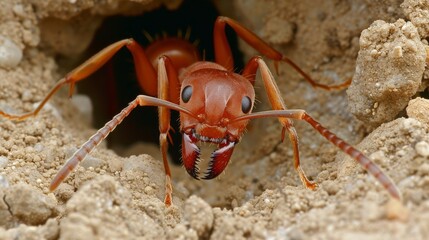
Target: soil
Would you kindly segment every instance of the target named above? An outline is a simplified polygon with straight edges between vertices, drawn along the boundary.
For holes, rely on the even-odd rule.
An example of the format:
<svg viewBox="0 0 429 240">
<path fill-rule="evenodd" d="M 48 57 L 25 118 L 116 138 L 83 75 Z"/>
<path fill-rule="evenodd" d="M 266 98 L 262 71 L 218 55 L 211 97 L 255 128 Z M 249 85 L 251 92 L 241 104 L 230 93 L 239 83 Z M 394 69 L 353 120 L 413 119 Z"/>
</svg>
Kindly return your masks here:
<svg viewBox="0 0 429 240">
<path fill-rule="evenodd" d="M 102 142 L 53 193 L 47 190 L 51 180 L 70 155 L 97 130 L 91 126 L 91 100 L 77 92 L 69 101 L 67 86 L 56 94 L 36 117 L 22 121 L 0 120 L 0 239 L 429 239 L 429 105 L 426 88 L 429 76 L 426 66 L 428 59 L 429 2 L 416 0 L 350 1 L 277 0 L 273 1 L 217 0 L 215 4 L 222 14 L 236 19 L 294 61 L 320 83 L 333 84 L 352 78 L 352 83 L 348 90 L 328 91 L 313 88 L 289 66 L 281 62 L 278 74 L 274 74 L 285 102 L 292 109 L 303 109 L 333 132 L 365 153 L 396 183 L 402 194 L 400 202 L 391 199 L 385 189 L 358 164 L 321 136 L 308 123 L 295 121 L 295 126 L 300 137 L 300 152 L 302 167 L 310 178 L 320 185 L 315 191 L 308 190 L 302 184 L 293 166 L 293 153 L 290 142 L 281 142 L 281 128 L 276 119 L 253 120 L 237 148 L 225 173 L 213 181 L 197 181 L 190 177 L 182 167 L 172 165 L 173 206 L 164 206 L 164 171 L 157 147 L 146 143 L 136 143 L 127 150 L 133 156 L 120 156 Z M 108 16 L 144 14 L 161 6 L 175 10 L 181 1 L 129 0 L 98 1 L 94 0 L 55 0 L 47 1 L 5 0 L 0 2 L 0 109 L 10 113 L 30 112 L 40 102 L 50 89 L 70 68 L 70 63 L 80 61 L 102 20 Z M 270 109 L 261 80 L 257 79 L 256 90 L 258 99 L 255 111 Z M 239 41 L 245 61 L 257 53 L 245 43 Z"/>
</svg>

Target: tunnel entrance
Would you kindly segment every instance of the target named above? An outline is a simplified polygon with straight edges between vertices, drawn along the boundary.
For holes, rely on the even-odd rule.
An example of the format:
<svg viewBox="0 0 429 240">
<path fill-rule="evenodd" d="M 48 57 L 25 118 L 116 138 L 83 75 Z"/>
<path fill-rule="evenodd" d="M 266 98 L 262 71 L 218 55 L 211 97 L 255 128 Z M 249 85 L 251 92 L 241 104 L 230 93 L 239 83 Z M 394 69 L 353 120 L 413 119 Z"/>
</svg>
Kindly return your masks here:
<svg viewBox="0 0 429 240">
<path fill-rule="evenodd" d="M 111 43 L 128 38 L 134 38 L 144 49 L 154 39 L 166 36 L 179 36 L 186 38 L 197 46 L 204 59 L 210 61 L 214 59 L 213 48 L 213 31 L 215 19 L 219 14 L 211 1 L 205 1 L 185 0 L 178 9 L 172 11 L 165 8 L 161 8 L 138 16 L 113 16 L 105 19 L 97 31 L 86 55 L 86 59 L 93 55 Z M 93 124 L 94 128 L 100 128 L 139 94 L 143 94 L 137 82 L 131 54 L 125 47 L 89 80 L 83 81 L 78 84 L 79 92 L 89 96 L 94 104 Z M 127 150 L 135 143 L 146 142 L 158 144 L 159 138 L 157 107 L 147 107 L 134 110 L 115 131 L 110 134 L 108 140 L 108 146 L 122 156 L 127 156 L 134 153 Z M 173 144 L 170 144 L 169 153 L 175 163 L 180 163 L 181 145 L 181 136 L 179 130 L 179 114 L 172 111 L 171 125 L 174 130 L 171 134 Z M 236 37 L 232 30 L 227 29 L 227 35 L 232 48 L 237 69 L 243 68 L 242 56 L 238 50 Z"/>
</svg>

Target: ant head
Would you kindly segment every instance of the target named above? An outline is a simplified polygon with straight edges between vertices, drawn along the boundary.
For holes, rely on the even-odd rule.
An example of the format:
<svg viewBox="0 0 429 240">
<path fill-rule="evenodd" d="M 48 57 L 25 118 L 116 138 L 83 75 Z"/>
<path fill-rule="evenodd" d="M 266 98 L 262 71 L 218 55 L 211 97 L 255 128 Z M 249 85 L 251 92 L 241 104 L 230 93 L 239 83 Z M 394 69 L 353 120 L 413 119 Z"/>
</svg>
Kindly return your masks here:
<svg viewBox="0 0 429 240">
<path fill-rule="evenodd" d="M 239 140 L 243 132 L 247 125 L 248 120 L 238 121 L 232 121 L 238 117 L 251 113 L 253 106 L 255 95 L 253 86 L 247 79 L 240 75 L 221 69 L 212 68 L 206 68 L 198 69 L 188 73 L 185 73 L 180 96 L 180 105 L 193 113 L 196 118 L 186 114 L 181 114 L 180 118 L 183 135 L 182 152 L 183 162 L 189 174 L 198 179 L 198 169 L 197 165 L 199 153 L 199 149 L 196 145 L 197 142 L 207 142 L 218 144 L 218 149 L 212 153 L 211 161 L 208 169 L 205 174 L 204 179 L 210 179 L 219 175 L 226 167 L 235 145 Z"/>
</svg>

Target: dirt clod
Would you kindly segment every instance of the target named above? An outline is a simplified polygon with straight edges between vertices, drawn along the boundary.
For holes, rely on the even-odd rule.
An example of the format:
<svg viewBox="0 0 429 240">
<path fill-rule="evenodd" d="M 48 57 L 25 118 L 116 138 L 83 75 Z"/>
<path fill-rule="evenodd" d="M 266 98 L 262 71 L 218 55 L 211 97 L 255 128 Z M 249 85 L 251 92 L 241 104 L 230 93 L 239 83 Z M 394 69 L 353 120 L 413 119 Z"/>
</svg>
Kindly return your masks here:
<svg viewBox="0 0 429 240">
<path fill-rule="evenodd" d="M 427 1 L 413 0 L 406 0 L 400 5 L 403 10 L 405 14 L 410 20 L 417 28 L 422 39 L 427 38 L 429 35 L 429 4 Z"/>
<path fill-rule="evenodd" d="M 138 236 L 143 236 L 149 239 L 153 239 L 164 235 L 156 222 L 145 214 L 131 211 L 131 193 L 111 177 L 107 176 L 100 176 L 89 182 L 73 195 L 71 199 L 67 202 L 64 216 L 60 226 L 61 238 L 66 239 L 132 239 Z"/>
<path fill-rule="evenodd" d="M 406 109 L 407 115 L 412 118 L 414 118 L 418 120 L 423 123 L 425 123 L 429 125 L 429 100 L 423 98 L 417 97 L 417 98 L 410 100 Z"/>
<path fill-rule="evenodd" d="M 44 194 L 38 189 L 30 186 L 26 184 L 18 184 L 11 188 L 10 188 L 5 191 L 4 202 L 7 204 L 12 215 L 15 218 L 20 222 L 30 225 L 39 225 L 45 223 L 48 219 L 56 215 L 56 205 L 55 201 L 51 197 Z"/>
<path fill-rule="evenodd" d="M 347 91 L 351 112 L 358 118 L 368 124 L 376 126 L 393 119 L 398 113 L 404 109 L 410 99 L 417 91 L 420 85 L 425 67 L 426 55 L 425 47 L 421 41 L 417 30 L 413 24 L 400 19 L 394 23 L 387 23 L 383 21 L 376 21 L 367 29 L 363 31 L 359 41 L 360 43 L 360 49 L 357 61 L 356 71 L 351 85 Z"/>
</svg>

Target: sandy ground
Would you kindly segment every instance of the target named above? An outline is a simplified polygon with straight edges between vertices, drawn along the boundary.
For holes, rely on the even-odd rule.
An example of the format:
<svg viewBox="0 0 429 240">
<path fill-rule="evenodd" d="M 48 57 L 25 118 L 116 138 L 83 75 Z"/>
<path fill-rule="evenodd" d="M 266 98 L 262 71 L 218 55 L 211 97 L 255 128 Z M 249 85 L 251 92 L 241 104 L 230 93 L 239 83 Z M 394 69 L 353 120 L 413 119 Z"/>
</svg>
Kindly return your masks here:
<svg viewBox="0 0 429 240">
<path fill-rule="evenodd" d="M 97 130 L 89 126 L 89 115 L 82 106 L 86 98 L 81 96 L 68 100 L 66 88 L 55 96 L 37 117 L 20 122 L 0 119 L 0 239 L 425 239 L 429 238 L 429 102 L 425 99 L 428 74 L 426 70 L 429 29 L 429 2 L 416 0 L 350 1 L 277 0 L 273 1 L 217 1 L 221 13 L 237 19 L 293 60 L 314 78 L 323 83 L 338 83 L 353 76 L 353 81 L 348 90 L 329 92 L 313 88 L 285 64 L 281 64 L 279 74 L 276 79 L 288 107 L 304 109 L 325 126 L 370 156 L 397 184 L 403 196 L 402 205 L 390 200 L 386 191 L 356 163 L 316 133 L 307 123 L 295 122 L 300 137 L 302 165 L 309 177 L 320 184 L 316 191 L 305 190 L 293 168 L 291 143 L 280 141 L 281 129 L 275 119 L 254 121 L 238 147 L 227 170 L 218 179 L 210 181 L 195 181 L 180 167 L 173 166 L 174 206 L 166 208 L 163 202 L 164 178 L 162 163 L 156 148 L 136 143 L 129 151 L 140 149 L 140 156 L 120 157 L 103 142 L 54 193 L 48 191 L 49 182 L 69 156 Z M 10 113 L 29 112 L 70 68 L 63 62 L 75 61 L 86 49 L 103 18 L 115 14 L 137 14 L 157 8 L 160 3 L 151 0 L 127 1 L 64 0 L 54 1 L 5 0 L 0 2 L 0 108 Z M 268 109 L 265 92 L 258 78 L 256 110 Z M 240 48 L 247 59 L 257 53 L 240 41 Z M 163 1 L 171 10 L 177 7 L 177 1 Z"/>
</svg>

